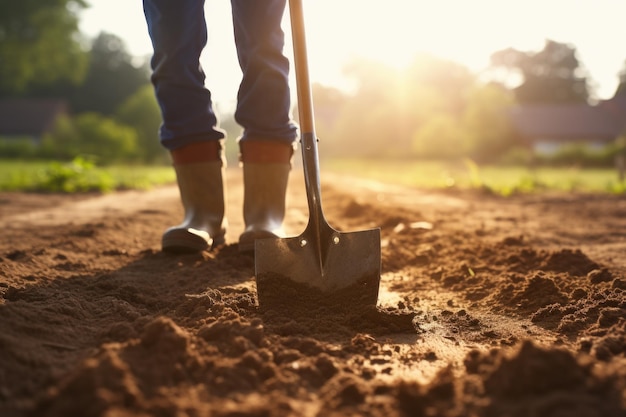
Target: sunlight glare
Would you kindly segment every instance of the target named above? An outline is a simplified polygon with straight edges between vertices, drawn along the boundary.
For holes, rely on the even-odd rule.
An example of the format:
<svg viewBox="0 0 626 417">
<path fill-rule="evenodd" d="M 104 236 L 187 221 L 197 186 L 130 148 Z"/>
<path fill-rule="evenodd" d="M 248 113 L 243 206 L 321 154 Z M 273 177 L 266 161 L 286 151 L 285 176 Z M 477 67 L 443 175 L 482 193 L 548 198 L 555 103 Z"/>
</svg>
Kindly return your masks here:
<svg viewBox="0 0 626 417">
<path fill-rule="evenodd" d="M 436 2 L 417 0 L 387 0 L 383 2 L 364 2 L 360 0 L 317 0 L 304 3 L 313 80 L 337 85 L 342 65 L 357 56 L 379 61 L 399 69 L 407 67 L 419 53 L 427 53 L 459 63 L 476 72 L 487 69 L 492 52 L 511 47 L 524 51 L 541 51 L 546 39 L 573 44 L 577 49 L 580 61 L 593 73 L 603 73 L 604 96 L 613 93 L 617 80 L 616 75 L 624 60 L 617 47 L 611 54 L 596 45 L 615 45 L 615 39 L 620 39 L 620 12 L 626 12 L 626 5 L 619 5 L 608 0 L 598 0 L 594 4 L 564 0 L 529 0 L 522 2 L 495 0 L 476 0 L 471 2 L 459 0 L 440 0 Z"/>
<path fill-rule="evenodd" d="M 623 38 L 622 17 L 626 11 L 626 3 L 613 0 L 576 1 L 566 0 L 528 0 L 524 2 L 508 0 L 440 0 L 436 2 L 420 0 L 396 0 L 374 1 L 352 0 L 303 0 L 312 80 L 326 85 L 345 86 L 348 82 L 343 74 L 343 67 L 356 57 L 383 62 L 389 66 L 400 69 L 410 66 L 419 53 L 427 53 L 462 64 L 472 71 L 480 72 L 489 66 L 489 57 L 493 52 L 510 47 L 525 51 L 539 51 L 547 39 L 573 44 L 577 49 L 580 60 L 595 79 L 601 81 L 604 96 L 611 96 L 617 84 L 617 74 L 624 62 L 623 48 L 619 49 L 619 39 Z M 206 0 L 209 39 L 202 63 L 207 73 L 207 83 L 214 89 L 218 100 L 234 97 L 240 76 L 233 44 L 230 2 L 223 0 Z M 81 29 L 93 37 L 101 30 L 119 34 L 128 44 L 131 53 L 142 56 L 152 53 L 140 2 L 126 4 L 128 0 L 88 0 L 93 7 L 82 13 Z M 285 53 L 292 57 L 288 14 L 282 24 L 287 35 Z"/>
</svg>

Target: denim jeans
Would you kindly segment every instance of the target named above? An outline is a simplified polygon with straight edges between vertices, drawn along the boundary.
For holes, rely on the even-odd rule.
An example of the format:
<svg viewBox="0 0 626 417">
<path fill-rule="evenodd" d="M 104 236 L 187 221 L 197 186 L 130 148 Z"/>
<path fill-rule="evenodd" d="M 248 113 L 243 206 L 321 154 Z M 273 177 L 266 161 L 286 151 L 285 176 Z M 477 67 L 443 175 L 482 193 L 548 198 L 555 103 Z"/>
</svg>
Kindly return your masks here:
<svg viewBox="0 0 626 417">
<path fill-rule="evenodd" d="M 207 30 L 204 12 L 204 0 L 143 0 L 144 11 L 154 52 L 151 62 L 152 74 L 151 78 L 162 114 L 163 121 L 159 134 L 162 145 L 170 151 L 194 142 L 223 139 L 225 134 L 218 126 L 218 121 L 213 109 L 211 93 L 204 85 L 205 75 L 199 61 L 200 55 L 207 42 Z M 296 127 L 290 118 L 290 91 L 288 83 L 289 62 L 283 54 L 284 34 L 280 25 L 284 13 L 286 0 L 231 0 L 233 25 L 238 59 L 243 74 L 237 97 L 235 119 L 245 129 L 241 140 L 255 139 L 274 140 L 292 144 L 296 136 Z"/>
</svg>

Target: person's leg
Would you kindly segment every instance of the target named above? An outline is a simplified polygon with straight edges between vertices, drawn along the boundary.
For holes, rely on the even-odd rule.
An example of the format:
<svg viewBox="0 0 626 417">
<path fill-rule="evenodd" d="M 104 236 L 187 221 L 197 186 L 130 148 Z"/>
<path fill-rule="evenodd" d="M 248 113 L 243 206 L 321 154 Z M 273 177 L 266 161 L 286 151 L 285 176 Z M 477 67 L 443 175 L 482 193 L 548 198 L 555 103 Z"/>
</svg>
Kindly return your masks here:
<svg viewBox="0 0 626 417">
<path fill-rule="evenodd" d="M 144 10 L 154 51 L 151 63 L 153 73 L 151 78 L 161 110 L 163 121 L 160 131 L 161 144 L 170 151 L 176 173 L 181 198 L 185 211 L 185 218 L 180 225 L 170 228 L 164 234 L 162 240 L 162 250 L 174 252 L 186 252 L 203 250 L 224 243 L 224 202 L 223 163 L 221 141 L 225 134 L 217 128 L 217 119 L 212 108 L 211 95 L 204 85 L 205 76 L 199 62 L 199 58 L 208 38 L 204 16 L 204 0 L 143 0 Z"/>
<path fill-rule="evenodd" d="M 143 0 L 144 11 L 154 52 L 151 62 L 152 74 L 151 78 L 162 113 L 163 121 L 160 131 L 161 144 L 170 151 L 192 143 L 208 140 L 218 140 L 224 138 L 224 133 L 217 128 L 217 120 L 212 107 L 211 93 L 204 85 L 205 75 L 200 65 L 199 59 L 207 40 L 207 32 L 204 14 L 204 0 Z"/>
<path fill-rule="evenodd" d="M 248 140 L 267 140 L 280 141 L 290 146 L 296 137 L 296 127 L 290 118 L 289 60 L 283 55 L 284 39 L 281 23 L 287 0 L 231 0 L 233 15 L 234 32 L 239 62 L 243 75 L 238 94 L 235 119 L 245 129 L 240 142 Z"/>
<path fill-rule="evenodd" d="M 231 0 L 236 44 L 239 61 L 243 74 L 235 117 L 238 123 L 243 126 L 244 132 L 239 142 L 244 179 L 244 204 L 243 209 L 245 229 L 239 240 L 240 251 L 253 251 L 255 239 L 285 235 L 282 226 L 285 213 L 285 200 L 294 142 L 297 133 L 296 128 L 290 117 L 289 60 L 283 55 L 284 35 L 280 24 L 284 13 L 286 0 Z"/>
</svg>

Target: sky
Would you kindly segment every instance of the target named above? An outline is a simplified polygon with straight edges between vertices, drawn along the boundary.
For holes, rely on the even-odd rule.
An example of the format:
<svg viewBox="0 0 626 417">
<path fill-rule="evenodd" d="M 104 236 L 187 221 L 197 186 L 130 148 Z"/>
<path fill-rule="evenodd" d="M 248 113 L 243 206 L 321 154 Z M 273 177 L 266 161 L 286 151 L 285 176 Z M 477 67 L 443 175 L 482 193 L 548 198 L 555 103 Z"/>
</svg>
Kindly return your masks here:
<svg viewBox="0 0 626 417">
<path fill-rule="evenodd" d="M 436 0 L 303 0 L 306 26 L 311 81 L 346 89 L 349 85 L 342 73 L 343 64 L 356 57 L 380 60 L 399 68 L 407 66 L 418 53 L 425 52 L 460 63 L 477 73 L 488 68 L 490 54 L 510 46 L 523 51 L 540 51 L 547 39 L 573 45 L 578 53 L 578 57 L 595 85 L 597 99 L 609 99 L 618 85 L 618 74 L 626 61 L 626 28 L 623 17 L 626 13 L 626 0 Z M 207 76 L 206 84 L 217 103 L 234 103 L 241 74 L 236 60 L 229 0 L 206 0 L 205 9 L 209 39 L 201 60 Z M 81 31 L 92 38 L 102 31 L 115 34 L 124 40 L 130 53 L 137 56 L 149 56 L 152 51 L 140 0 L 86 0 L 92 6 L 81 13 Z M 287 35 L 285 54 L 291 58 L 291 40 L 287 12 L 282 25 Z"/>
</svg>

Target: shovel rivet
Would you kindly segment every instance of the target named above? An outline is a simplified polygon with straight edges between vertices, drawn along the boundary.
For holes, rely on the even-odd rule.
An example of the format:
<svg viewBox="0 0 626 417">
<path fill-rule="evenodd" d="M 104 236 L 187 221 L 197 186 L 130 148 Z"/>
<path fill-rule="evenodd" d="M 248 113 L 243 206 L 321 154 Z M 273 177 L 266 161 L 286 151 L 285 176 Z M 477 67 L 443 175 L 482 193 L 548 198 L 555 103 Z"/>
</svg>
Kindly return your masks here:
<svg viewBox="0 0 626 417">
<path fill-rule="evenodd" d="M 301 247 L 303 247 L 307 245 L 307 241 L 304 239 L 303 238 L 300 242 Z"/>
<path fill-rule="evenodd" d="M 338 236 L 334 236 L 333 238 L 333 242 L 335 245 L 339 244 L 340 239 L 339 238 Z"/>
</svg>

